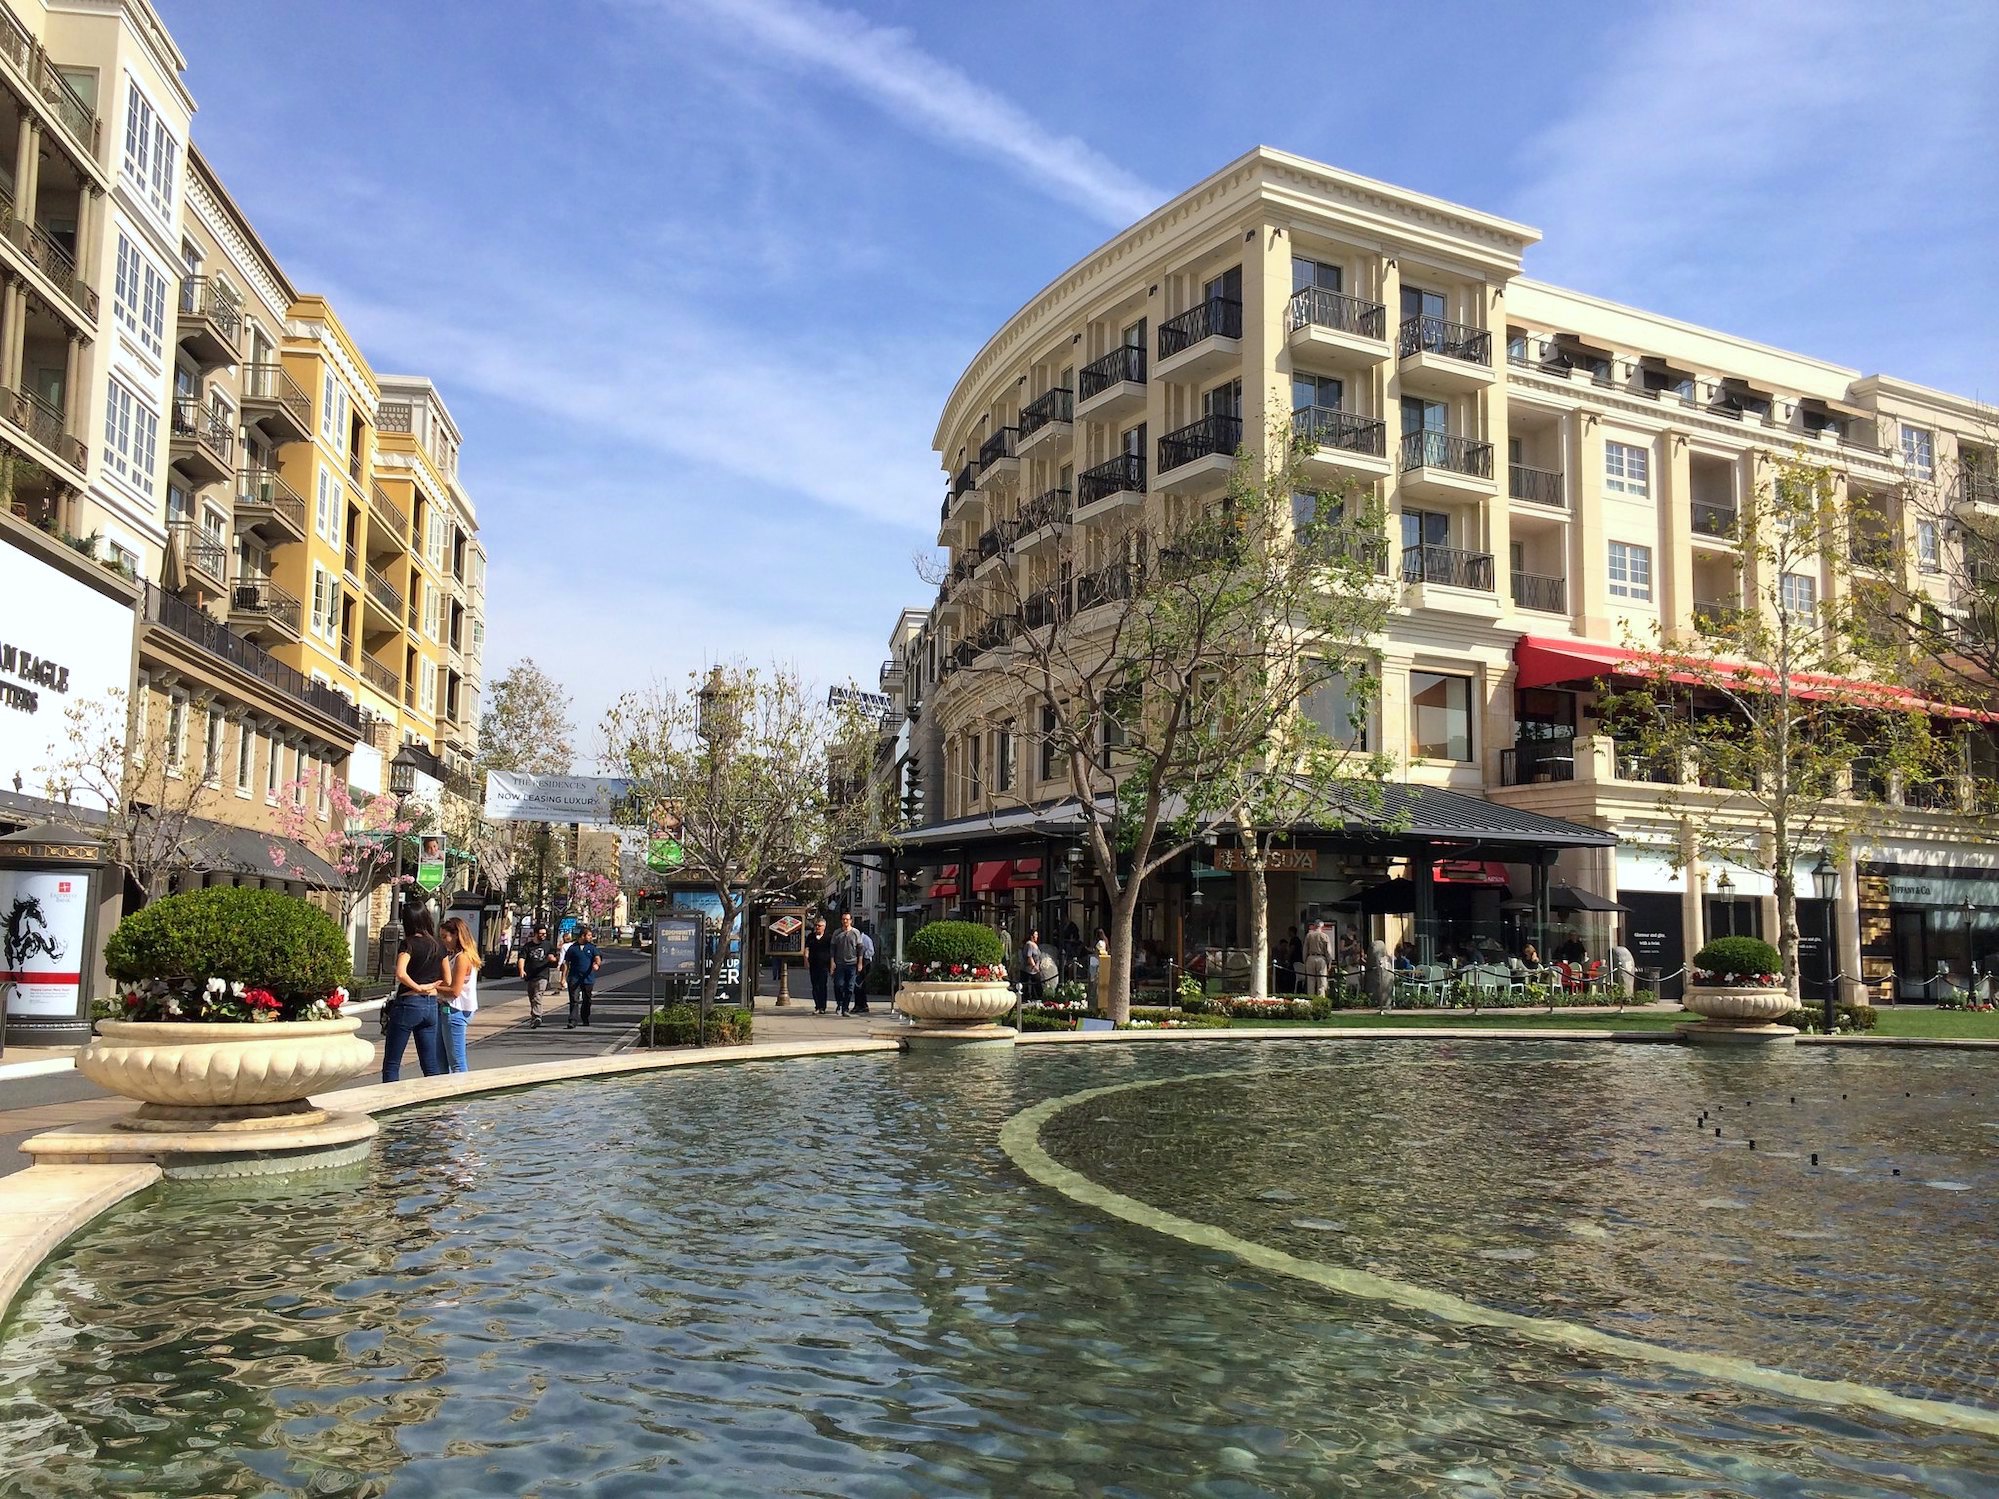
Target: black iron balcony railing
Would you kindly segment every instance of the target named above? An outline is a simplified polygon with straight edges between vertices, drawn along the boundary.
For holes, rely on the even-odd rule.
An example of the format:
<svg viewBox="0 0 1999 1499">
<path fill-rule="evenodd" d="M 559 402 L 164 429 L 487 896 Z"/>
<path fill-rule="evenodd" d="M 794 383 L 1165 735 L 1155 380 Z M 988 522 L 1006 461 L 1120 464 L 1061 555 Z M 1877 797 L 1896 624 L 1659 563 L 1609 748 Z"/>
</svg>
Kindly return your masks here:
<svg viewBox="0 0 1999 1499">
<path fill-rule="evenodd" d="M 1501 783 L 1508 786 L 1553 782 L 1569 782 L 1575 779 L 1574 740 L 1566 738 L 1524 741 L 1501 751 Z"/>
<path fill-rule="evenodd" d="M 174 401 L 171 413 L 171 436 L 176 439 L 190 440 L 211 453 L 226 466 L 230 462 L 235 436 L 228 421 L 196 398 L 184 397 Z"/>
<path fill-rule="evenodd" d="M 1489 330 L 1455 323 L 1437 316 L 1423 315 L 1405 319 L 1400 326 L 1398 338 L 1398 357 L 1407 357 L 1420 353 L 1432 353 L 1478 365 L 1491 366 L 1491 335 Z"/>
<path fill-rule="evenodd" d="M 1059 584 L 1050 584 L 1023 600 L 1021 616 L 1023 624 L 1027 629 L 1040 629 L 1057 622 L 1061 619 L 1066 590 Z"/>
<path fill-rule="evenodd" d="M 1231 534 L 1206 534 L 1181 540 L 1158 549 L 1158 576 L 1166 580 L 1181 579 L 1238 565 L 1244 554 L 1241 538 Z"/>
<path fill-rule="evenodd" d="M 1286 309 L 1285 327 L 1287 333 L 1306 326 L 1315 326 L 1377 339 L 1385 338 L 1386 310 L 1384 305 L 1318 287 L 1305 287 L 1294 293 Z"/>
<path fill-rule="evenodd" d="M 1893 568 L 1896 556 L 1896 540 L 1893 536 L 1880 531 L 1864 529 L 1855 530 L 1849 537 L 1849 559 L 1854 566 L 1875 571 L 1886 571 Z M 1925 571 L 1936 571 L 1935 562 L 1924 567 Z"/>
<path fill-rule="evenodd" d="M 1619 748 L 1614 751 L 1615 778 L 1621 781 L 1671 785 L 1681 784 L 1684 779 L 1681 766 L 1675 756 L 1668 754 L 1644 755 Z"/>
<path fill-rule="evenodd" d="M 954 475 L 950 489 L 950 499 L 954 501 L 976 487 L 976 464 L 968 462 Z"/>
<path fill-rule="evenodd" d="M 377 568 L 370 566 L 366 569 L 365 582 L 368 595 L 393 617 L 400 616 L 403 604 L 403 594 Z"/>
<path fill-rule="evenodd" d="M 1047 526 L 1066 524 L 1071 517 L 1071 492 L 1065 488 L 1057 488 L 1043 493 L 1023 506 L 1020 515 L 1020 534 L 1027 534 Z"/>
<path fill-rule="evenodd" d="M 360 668 L 363 679 L 392 701 L 400 695 L 401 685 L 398 673 L 372 656 L 364 654 L 360 658 Z"/>
<path fill-rule="evenodd" d="M 1492 475 L 1492 448 L 1490 444 L 1436 431 L 1421 430 L 1405 433 L 1402 439 L 1401 462 L 1404 471 L 1428 467 L 1489 479 Z"/>
<path fill-rule="evenodd" d="M 1477 552 L 1436 545 L 1412 545 L 1403 548 L 1403 577 L 1405 582 L 1440 585 L 1487 592 L 1494 591 L 1494 559 L 1491 553 Z"/>
<path fill-rule="evenodd" d="M 1559 614 L 1567 613 L 1565 579 L 1515 570 L 1511 574 L 1511 593 L 1516 606 L 1522 609 Z"/>
<path fill-rule="evenodd" d="M 1960 799 L 1960 782 L 1954 778 L 1946 777 L 1928 780 L 1911 780 L 1904 783 L 1902 789 L 1902 804 L 1907 807 L 1930 810 L 1956 810 Z"/>
<path fill-rule="evenodd" d="M 304 500 L 274 470 L 250 468 L 238 472 L 238 510 L 240 518 L 246 508 L 269 510 L 288 528 L 303 537 L 306 525 Z"/>
<path fill-rule="evenodd" d="M 1114 349 L 1102 357 L 1083 367 L 1079 375 L 1078 395 L 1080 399 L 1086 401 L 1121 383 L 1145 384 L 1146 380 L 1146 351 L 1143 347 L 1126 345 Z"/>
<path fill-rule="evenodd" d="M 36 442 L 54 452 L 76 469 L 83 470 L 86 465 L 86 450 L 81 440 L 68 433 L 66 412 L 31 392 L 0 390 L 7 418 Z"/>
<path fill-rule="evenodd" d="M 1015 442 L 1018 430 L 1012 426 L 1005 426 L 998 429 L 985 439 L 980 448 L 978 460 L 978 465 L 981 471 L 1001 460 L 1016 457 Z"/>
<path fill-rule="evenodd" d="M 1690 519 L 1693 532 L 1698 535 L 1734 539 L 1739 517 L 1735 504 L 1694 499 L 1690 503 Z"/>
<path fill-rule="evenodd" d="M 998 556 L 1010 547 L 1017 534 L 1017 521 L 1010 519 L 997 522 L 982 533 L 978 539 L 977 548 L 980 561 L 984 561 Z"/>
<path fill-rule="evenodd" d="M 1024 438 L 1053 423 L 1066 423 L 1072 420 L 1073 400 L 1071 391 L 1063 386 L 1049 390 L 1023 408 L 1019 421 L 1019 437 Z"/>
<path fill-rule="evenodd" d="M 1241 419 L 1212 413 L 1158 439 L 1159 472 L 1163 474 L 1202 457 L 1213 455 L 1233 456 L 1241 441 Z"/>
<path fill-rule="evenodd" d="M 1745 620 L 1745 611 L 1739 600 L 1696 598 L 1693 609 L 1695 628 L 1711 633 L 1733 629 Z"/>
<path fill-rule="evenodd" d="M 1001 615 L 985 621 L 972 635 L 969 641 L 976 655 L 1003 647 L 1012 641 L 1015 631 L 1015 621 L 1011 616 Z"/>
<path fill-rule="evenodd" d="M 1515 499 L 1558 508 L 1565 508 L 1565 495 L 1561 472 L 1544 470 L 1512 462 L 1509 466 L 1509 495 Z"/>
<path fill-rule="evenodd" d="M 1378 576 L 1386 576 L 1388 571 L 1389 543 L 1387 536 L 1377 531 L 1365 531 L 1352 525 L 1336 524 L 1310 528 L 1297 534 L 1296 541 L 1325 563 L 1355 563 Z"/>
<path fill-rule="evenodd" d="M 183 278 L 180 289 L 179 310 L 182 315 L 202 318 L 214 324 L 226 339 L 233 341 L 241 327 L 242 311 L 240 300 L 224 285 L 207 276 L 189 276 Z"/>
<path fill-rule="evenodd" d="M 267 618 L 291 635 L 300 634 L 302 613 L 301 602 L 266 578 L 240 577 L 231 585 L 230 606 L 233 613 Z"/>
<path fill-rule="evenodd" d="M 1979 468 L 1966 468 L 1959 474 L 1956 489 L 1959 503 L 1999 506 L 1999 474 Z"/>
<path fill-rule="evenodd" d="M 167 528 L 184 563 L 188 568 L 216 581 L 223 579 L 229 551 L 224 542 L 203 532 L 193 519 L 170 521 Z"/>
<path fill-rule="evenodd" d="M 1079 612 L 1116 600 L 1129 599 L 1133 594 L 1134 571 L 1128 563 L 1120 561 L 1093 572 L 1079 576 L 1074 583 L 1074 608 Z"/>
<path fill-rule="evenodd" d="M 374 512 L 389 528 L 399 543 L 410 539 L 410 524 L 408 514 L 377 484 L 371 484 L 370 489 L 371 506 Z"/>
<path fill-rule="evenodd" d="M 269 402 L 282 406 L 309 433 L 312 425 L 311 400 L 303 388 L 276 363 L 257 363 L 244 366 L 242 396 L 245 402 Z"/>
<path fill-rule="evenodd" d="M 1159 324 L 1158 331 L 1158 352 L 1161 359 L 1172 357 L 1211 337 L 1241 338 L 1242 304 L 1238 299 L 1210 298 Z"/>
<path fill-rule="evenodd" d="M 1121 454 L 1104 463 L 1084 471 L 1077 478 L 1077 499 L 1079 505 L 1086 506 L 1120 492 L 1143 493 L 1146 481 L 1145 460 L 1143 454 Z"/>
<path fill-rule="evenodd" d="M 238 635 L 199 609 L 147 583 L 143 602 L 146 619 L 196 643 L 258 679 L 321 712 L 355 736 L 359 731 L 359 714 L 357 706 L 326 684 L 309 680 L 301 672 L 276 660 L 260 647 Z"/>
<path fill-rule="evenodd" d="M 1298 437 L 1316 446 L 1378 457 L 1385 456 L 1386 422 L 1331 408 L 1313 405 L 1294 409 L 1294 431 Z"/>
</svg>

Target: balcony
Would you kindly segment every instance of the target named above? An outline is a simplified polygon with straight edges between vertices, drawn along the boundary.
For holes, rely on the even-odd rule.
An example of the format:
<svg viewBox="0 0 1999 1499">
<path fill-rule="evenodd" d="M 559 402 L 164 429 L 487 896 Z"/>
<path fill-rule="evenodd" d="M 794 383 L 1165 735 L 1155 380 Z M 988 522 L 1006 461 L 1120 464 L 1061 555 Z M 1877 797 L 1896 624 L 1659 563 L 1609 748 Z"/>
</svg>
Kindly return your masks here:
<svg viewBox="0 0 1999 1499">
<path fill-rule="evenodd" d="M 176 336 L 179 344 L 204 372 L 238 362 L 237 343 L 242 323 L 241 302 L 215 279 L 205 276 L 187 276 L 181 281 Z"/>
<path fill-rule="evenodd" d="M 1075 612 L 1080 613 L 1107 603 L 1132 598 L 1134 581 L 1132 569 L 1125 562 L 1117 562 L 1091 573 L 1083 574 L 1076 579 L 1073 588 Z"/>
<path fill-rule="evenodd" d="M 1696 630 L 1708 634 L 1722 634 L 1737 628 L 1746 620 L 1747 614 L 1739 599 L 1696 598 L 1693 608 L 1693 622 Z"/>
<path fill-rule="evenodd" d="M 997 429 L 981 443 L 978 460 L 977 487 L 984 490 L 1011 482 L 1018 476 L 1019 460 L 1016 449 L 1017 427 L 1005 426 Z"/>
<path fill-rule="evenodd" d="M 1019 532 L 1015 544 L 1017 549 L 1025 551 L 1052 539 L 1069 523 L 1071 515 L 1071 492 L 1064 487 L 1047 491 L 1023 505 L 1018 520 Z"/>
<path fill-rule="evenodd" d="M 83 156 L 93 162 L 97 160 L 101 130 L 98 117 L 51 61 L 44 49 L 7 7 L 0 6 L 0 54 L 13 64 L 33 94 L 41 99 Z"/>
<path fill-rule="evenodd" d="M 386 613 L 396 626 L 400 626 L 404 599 L 402 592 L 393 585 L 386 576 L 373 566 L 368 566 L 365 571 L 365 591 L 367 599 Z"/>
<path fill-rule="evenodd" d="M 1737 540 L 1739 513 L 1733 501 L 1726 503 L 1696 499 L 1690 501 L 1690 518 L 1692 534 L 1695 540 L 1705 539 L 1731 543 Z"/>
<path fill-rule="evenodd" d="M 244 421 L 261 425 L 274 445 L 309 440 L 312 435 L 312 404 L 309 395 L 277 363 L 261 363 L 244 366 L 241 399 Z"/>
<path fill-rule="evenodd" d="M 1490 330 L 1451 322 L 1436 316 L 1414 316 L 1401 322 L 1397 342 L 1401 383 L 1408 389 L 1453 392 L 1473 391 L 1490 385 L 1495 378 L 1492 362 Z"/>
<path fill-rule="evenodd" d="M 197 486 L 225 481 L 232 476 L 234 434 L 227 421 L 196 398 L 184 397 L 174 401 L 170 414 L 169 459 Z"/>
<path fill-rule="evenodd" d="M 1438 545 L 1423 544 L 1404 547 L 1402 571 L 1405 583 L 1428 584 L 1486 592 L 1494 590 L 1494 560 L 1491 553 L 1464 550 Z"/>
<path fill-rule="evenodd" d="M 1073 428 L 1073 394 L 1068 388 L 1058 387 L 1049 390 L 1022 409 L 1016 449 L 1023 458 L 1045 444 L 1051 447 L 1069 439 Z"/>
<path fill-rule="evenodd" d="M 1147 374 L 1146 349 L 1135 346 L 1120 346 L 1080 370 L 1075 414 L 1077 418 L 1108 422 L 1144 409 Z"/>
<path fill-rule="evenodd" d="M 1243 304 L 1238 300 L 1212 297 L 1159 324 L 1157 332 L 1158 364 L 1156 372 L 1159 378 L 1196 379 L 1239 362 Z"/>
<path fill-rule="evenodd" d="M 1438 431 L 1421 430 L 1403 434 L 1400 450 L 1400 489 L 1405 496 L 1442 499 L 1482 498 L 1492 493 L 1492 445 Z"/>
<path fill-rule="evenodd" d="M 1553 508 L 1566 508 L 1563 478 L 1561 472 L 1544 470 L 1517 463 L 1509 463 L 1509 493 L 1511 499 Z"/>
<path fill-rule="evenodd" d="M 401 683 L 397 672 L 370 655 L 363 653 L 359 659 L 361 677 L 372 687 L 393 703 L 401 696 Z"/>
<path fill-rule="evenodd" d="M 1295 533 L 1294 540 L 1300 547 L 1308 549 L 1327 565 L 1354 565 L 1381 578 L 1388 574 L 1389 542 L 1385 534 L 1344 524 L 1332 524 L 1312 527 Z"/>
<path fill-rule="evenodd" d="M 326 684 L 312 681 L 210 617 L 201 610 L 147 583 L 143 602 L 145 619 L 195 644 L 334 721 L 350 742 L 360 734 L 359 708 Z"/>
<path fill-rule="evenodd" d="M 228 549 L 223 541 L 206 533 L 191 519 L 171 520 L 167 527 L 168 534 L 191 581 L 211 592 L 220 592 L 226 575 Z"/>
<path fill-rule="evenodd" d="M 19 215 L 12 196 L 0 191 L 0 233 L 38 270 L 51 281 L 72 307 L 85 331 L 95 326 L 101 305 L 97 292 L 83 279 L 73 258 L 40 226 Z"/>
<path fill-rule="evenodd" d="M 1956 499 L 1958 504 L 1999 508 L 1999 474 L 1987 469 L 1966 467 L 1959 474 L 1956 483 Z"/>
<path fill-rule="evenodd" d="M 1567 615 L 1565 579 L 1514 570 L 1510 576 L 1512 598 L 1517 609 L 1561 615 Z"/>
<path fill-rule="evenodd" d="M 1235 455 L 1241 443 L 1242 423 L 1237 417 L 1211 414 L 1158 439 L 1157 486 L 1163 490 L 1193 489 L 1216 480 L 1225 480 L 1234 467 Z"/>
<path fill-rule="evenodd" d="M 306 535 L 306 508 L 304 500 L 273 471 L 266 469 L 246 469 L 237 474 L 237 491 L 234 511 L 237 528 L 257 534 L 269 544 L 303 541 Z"/>
<path fill-rule="evenodd" d="M 14 426 L 43 448 L 53 453 L 79 474 L 86 468 L 86 449 L 81 440 L 69 434 L 66 413 L 31 392 L 0 390 L 0 410 Z"/>
<path fill-rule="evenodd" d="M 1086 470 L 1077 476 L 1077 504 L 1079 513 L 1100 505 L 1106 508 L 1141 501 L 1145 492 L 1146 472 L 1145 459 L 1142 454 L 1120 454 L 1107 462 Z"/>
<path fill-rule="evenodd" d="M 1576 773 L 1576 752 L 1573 738 L 1522 741 L 1501 752 L 1501 785 L 1508 786 L 1574 781 Z"/>
<path fill-rule="evenodd" d="M 1334 480 L 1357 478 L 1369 480 L 1387 476 L 1390 470 L 1386 452 L 1386 425 L 1383 421 L 1328 407 L 1304 406 L 1293 410 L 1293 432 L 1303 445 L 1304 464 L 1316 474 Z"/>
<path fill-rule="evenodd" d="M 253 638 L 260 633 L 270 632 L 295 642 L 301 638 L 301 603 L 268 579 L 239 577 L 230 586 L 230 624 Z"/>
<path fill-rule="evenodd" d="M 375 518 L 389 534 L 385 537 L 370 536 L 370 553 L 375 556 L 385 551 L 402 552 L 411 541 L 409 516 L 377 483 L 369 486 L 370 508 Z"/>
<path fill-rule="evenodd" d="M 1389 356 L 1386 332 L 1386 308 L 1381 304 L 1316 287 L 1307 287 L 1295 292 L 1286 308 L 1285 327 L 1289 347 L 1295 352 L 1310 351 L 1325 362 L 1343 368 L 1367 368 Z"/>
<path fill-rule="evenodd" d="M 990 527 L 979 536 L 976 545 L 978 565 L 994 560 L 1010 549 L 1017 533 L 1017 522 L 1013 520 L 1003 520 Z"/>
</svg>

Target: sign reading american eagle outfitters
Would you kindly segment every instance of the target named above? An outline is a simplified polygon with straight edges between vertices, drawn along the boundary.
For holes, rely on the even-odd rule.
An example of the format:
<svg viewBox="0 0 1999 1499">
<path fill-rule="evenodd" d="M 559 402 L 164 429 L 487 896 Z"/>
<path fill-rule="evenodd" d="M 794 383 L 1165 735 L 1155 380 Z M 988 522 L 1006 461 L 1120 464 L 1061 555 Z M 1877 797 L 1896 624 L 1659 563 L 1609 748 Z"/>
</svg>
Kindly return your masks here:
<svg viewBox="0 0 1999 1499">
<path fill-rule="evenodd" d="M 521 772 L 489 771 L 485 793 L 485 816 L 492 821 L 545 822 L 559 824 L 609 825 L 628 794 L 630 781 L 619 778 L 535 775 Z"/>
<path fill-rule="evenodd" d="M 1306 848 L 1274 848 L 1266 852 L 1264 862 L 1266 872 L 1276 873 L 1291 872 L 1311 873 L 1317 870 L 1317 850 Z M 1244 851 L 1240 848 L 1217 848 L 1212 852 L 1211 863 L 1215 869 L 1239 872 L 1249 868 Z"/>
</svg>

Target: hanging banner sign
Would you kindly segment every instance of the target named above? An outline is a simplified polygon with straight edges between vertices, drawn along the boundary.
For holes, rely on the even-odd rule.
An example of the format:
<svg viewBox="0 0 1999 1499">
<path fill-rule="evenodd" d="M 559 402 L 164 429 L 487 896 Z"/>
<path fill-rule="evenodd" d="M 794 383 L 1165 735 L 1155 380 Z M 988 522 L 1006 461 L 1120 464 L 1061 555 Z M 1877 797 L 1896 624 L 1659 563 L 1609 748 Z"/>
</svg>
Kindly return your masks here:
<svg viewBox="0 0 1999 1499">
<path fill-rule="evenodd" d="M 614 814 L 629 792 L 630 781 L 620 778 L 535 775 L 521 772 L 491 771 L 487 774 L 484 814 L 490 821 L 543 822 L 562 824 L 611 825 L 614 821 Z"/>
</svg>

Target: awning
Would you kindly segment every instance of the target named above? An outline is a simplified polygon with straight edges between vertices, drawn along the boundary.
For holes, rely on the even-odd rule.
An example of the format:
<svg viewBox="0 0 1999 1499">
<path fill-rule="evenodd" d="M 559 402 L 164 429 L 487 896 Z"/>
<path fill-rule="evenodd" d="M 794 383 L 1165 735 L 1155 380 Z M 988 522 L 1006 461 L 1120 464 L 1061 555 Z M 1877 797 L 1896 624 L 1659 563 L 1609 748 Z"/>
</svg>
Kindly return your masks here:
<svg viewBox="0 0 1999 1499">
<path fill-rule="evenodd" d="M 1800 397 L 1799 405 L 1807 411 L 1847 421 L 1871 421 L 1875 419 L 1874 414 L 1863 409 L 1833 399 L 1810 396 Z"/>
<path fill-rule="evenodd" d="M 183 844 L 193 869 L 212 874 L 225 873 L 330 888 L 345 883 L 337 871 L 317 855 L 294 840 L 205 819 L 189 818 L 183 828 Z"/>
<path fill-rule="evenodd" d="M 958 889 L 957 883 L 954 879 L 942 880 L 933 883 L 928 889 L 927 898 L 933 900 L 957 897 Z"/>
<path fill-rule="evenodd" d="M 1767 411 L 1774 400 L 1774 393 L 1759 388 L 1738 377 L 1725 377 L 1721 381 L 1715 395 L 1715 404 L 1759 411 Z"/>
<path fill-rule="evenodd" d="M 1662 357 L 1650 355 L 1644 355 L 1639 358 L 1640 367 L 1650 373 L 1657 374 L 1673 384 L 1683 380 L 1692 380 L 1696 377 L 1692 371 L 1675 366 Z"/>
<path fill-rule="evenodd" d="M 1043 883 L 1042 874 L 1042 860 L 1038 857 L 1015 859 L 1010 878 L 1011 888 L 1038 887 Z"/>
<path fill-rule="evenodd" d="M 1755 663 L 1715 659 L 1709 675 L 1704 661 L 1702 671 L 1671 668 L 1675 657 L 1669 652 L 1652 652 L 1589 641 L 1523 635 L 1515 646 L 1516 686 L 1522 688 L 1591 681 L 1610 676 L 1656 678 L 1663 664 L 1667 680 L 1688 685 L 1712 685 L 1717 675 L 1729 686 L 1778 681 L 1775 672 Z M 1902 712 L 1919 711 L 1943 717 L 1999 722 L 1999 714 L 1936 702 L 1885 683 L 1811 673 L 1794 673 L 1791 678 L 1791 694 L 1808 700 L 1850 701 L 1853 707 Z"/>
<path fill-rule="evenodd" d="M 1496 862 L 1465 860 L 1444 860 L 1433 865 L 1433 883 L 1444 884 L 1507 888 L 1509 883 L 1504 865 Z"/>
<path fill-rule="evenodd" d="M 1012 888 L 1011 878 L 1012 866 L 1010 861 L 1001 860 L 977 863 L 974 867 L 972 889 L 975 894 L 1001 893 Z"/>
</svg>

